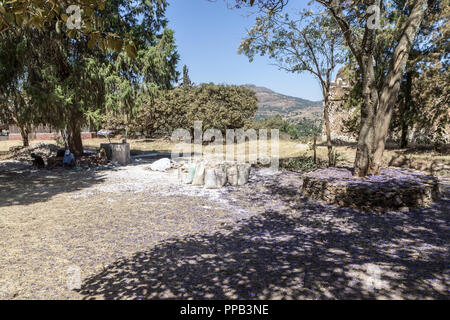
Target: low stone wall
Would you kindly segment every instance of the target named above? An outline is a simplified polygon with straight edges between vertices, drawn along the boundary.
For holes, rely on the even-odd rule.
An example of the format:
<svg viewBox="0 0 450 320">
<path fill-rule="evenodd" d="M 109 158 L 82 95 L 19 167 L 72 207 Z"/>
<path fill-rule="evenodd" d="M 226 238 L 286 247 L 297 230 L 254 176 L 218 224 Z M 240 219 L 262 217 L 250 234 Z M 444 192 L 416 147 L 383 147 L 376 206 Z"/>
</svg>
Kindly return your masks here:
<svg viewBox="0 0 450 320">
<path fill-rule="evenodd" d="M 429 207 L 439 196 L 438 179 L 413 170 L 390 168 L 382 169 L 380 176 L 371 176 L 364 178 L 353 177 L 351 168 L 329 168 L 318 170 L 304 176 L 301 193 L 311 199 L 324 201 L 331 204 L 335 204 L 340 206 L 379 211 L 394 210 L 418 207 Z"/>
<path fill-rule="evenodd" d="M 33 133 L 29 135 L 29 139 L 30 141 L 35 140 L 53 140 L 60 136 L 61 139 L 61 135 L 62 134 L 54 132 L 56 133 Z M 7 140 L 14 141 L 21 141 L 23 137 L 19 134 L 15 133 L 10 133 L 7 137 L 6 141 Z M 97 137 L 97 134 L 93 132 L 82 132 L 81 135 L 82 139 L 92 139 Z"/>
</svg>

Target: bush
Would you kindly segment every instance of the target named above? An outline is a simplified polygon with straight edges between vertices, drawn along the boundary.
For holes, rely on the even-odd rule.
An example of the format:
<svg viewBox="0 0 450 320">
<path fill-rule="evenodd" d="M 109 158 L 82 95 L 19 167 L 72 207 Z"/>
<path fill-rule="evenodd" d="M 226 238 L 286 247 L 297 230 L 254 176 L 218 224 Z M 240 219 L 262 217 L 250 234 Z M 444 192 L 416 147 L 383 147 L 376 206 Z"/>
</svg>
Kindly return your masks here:
<svg viewBox="0 0 450 320">
<path fill-rule="evenodd" d="M 247 122 L 245 128 L 262 129 L 277 129 L 283 133 L 287 133 L 293 139 L 312 138 L 315 132 L 319 137 L 321 130 L 321 124 L 316 120 L 305 118 L 296 123 L 292 123 L 287 120 L 285 120 L 279 115 L 272 117 L 261 120 L 253 120 Z"/>
<path fill-rule="evenodd" d="M 291 171 L 302 172 L 306 171 L 306 172 L 315 170 L 321 168 L 327 167 L 327 162 L 317 159 L 317 163 L 314 162 L 313 157 L 304 155 L 297 157 L 293 158 L 281 159 L 280 162 L 280 167 L 287 170 Z"/>
</svg>

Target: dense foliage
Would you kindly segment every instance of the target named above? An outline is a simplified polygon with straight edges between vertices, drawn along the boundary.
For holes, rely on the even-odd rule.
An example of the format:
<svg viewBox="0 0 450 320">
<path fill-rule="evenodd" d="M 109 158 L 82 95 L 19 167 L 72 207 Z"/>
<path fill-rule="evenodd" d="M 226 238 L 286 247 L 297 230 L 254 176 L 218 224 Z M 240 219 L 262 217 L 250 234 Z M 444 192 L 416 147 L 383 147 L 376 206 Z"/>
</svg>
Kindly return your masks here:
<svg viewBox="0 0 450 320">
<path fill-rule="evenodd" d="M 262 129 L 276 129 L 280 130 L 280 132 L 288 134 L 292 139 L 301 139 L 310 140 L 314 135 L 319 136 L 322 130 L 322 122 L 315 119 L 304 118 L 294 123 L 284 119 L 279 115 L 275 116 L 264 119 L 246 121 L 245 127 L 243 128 L 248 129 L 252 128 L 257 130 Z"/>
<path fill-rule="evenodd" d="M 155 98 L 147 98 L 142 105 L 134 123 L 135 130 L 143 132 L 148 135 L 158 132 L 163 133 L 169 133 L 175 129 L 181 128 L 192 129 L 195 121 L 202 121 L 204 129 L 212 128 L 221 130 L 243 128 L 246 119 L 252 118 L 257 110 L 257 99 L 254 91 L 243 87 L 230 85 L 216 85 L 211 83 L 185 88 L 184 86 L 170 90 L 162 92 Z"/>
<path fill-rule="evenodd" d="M 420 143 L 433 143 L 437 145 L 450 142 L 450 95 L 448 84 L 450 79 L 449 68 L 449 51 L 450 41 L 449 35 L 450 1 L 431 1 L 412 48 L 406 65 L 406 69 L 402 76 L 399 94 L 397 101 L 393 108 L 393 113 L 388 135 L 398 141 L 401 147 L 406 147 L 409 141 Z M 350 84 L 351 89 L 346 98 L 344 112 L 352 112 L 350 119 L 344 123 L 348 132 L 356 133 L 360 131 L 361 109 L 363 103 L 362 80 L 359 76 L 360 69 L 353 59 L 350 64 L 346 65 L 341 71 L 340 77 Z M 389 63 L 389 55 L 393 49 L 384 45 L 376 51 L 377 69 L 377 82 L 383 82 Z M 391 23 L 397 19 L 401 4 L 396 2 L 385 23 Z M 388 44 L 392 36 L 387 33 L 383 35 Z"/>
<path fill-rule="evenodd" d="M 119 53 L 123 50 L 132 58 L 136 57 L 138 48 L 146 41 L 142 34 L 146 34 L 151 37 L 161 26 L 165 24 L 164 13 L 167 6 L 166 0 L 141 0 L 133 1 L 111 0 L 79 0 L 75 1 L 67 0 L 41 0 L 37 1 L 21 0 L 8 1 L 0 0 L 0 33 L 28 28 L 41 31 L 48 30 L 49 26 L 59 34 L 63 33 L 68 37 L 74 39 L 81 37 L 89 38 L 89 48 L 96 46 L 103 51 L 114 50 Z M 133 28 L 137 25 L 139 29 Z"/>
<path fill-rule="evenodd" d="M 68 146 L 77 156 L 83 152 L 81 137 L 81 127 L 86 125 L 94 129 L 112 119 L 116 126 L 127 127 L 136 113 L 140 99 L 154 95 L 161 89 L 169 89 L 178 78 L 176 67 L 179 58 L 177 53 L 173 31 L 165 28 L 167 22 L 164 17 L 165 1 L 138 1 L 114 0 L 101 4 L 99 8 L 90 2 L 88 15 L 101 21 L 101 30 L 93 29 L 92 33 L 76 32 L 61 32 L 60 16 L 53 12 L 57 6 L 49 9 L 47 1 L 35 2 L 21 11 L 15 16 L 42 14 L 42 8 L 52 11 L 42 24 L 36 17 L 29 23 L 18 23 L 12 24 L 0 34 L 0 68 L 3 72 L 0 84 L 0 103 L 3 107 L 1 114 L 3 122 L 15 122 L 21 130 L 25 143 L 31 124 L 49 124 L 61 130 Z M 4 16 L 9 14 L 9 10 L 18 9 L 16 5 L 21 1 L 6 3 L 2 1 L 0 11 Z M 124 36 L 137 45 L 131 49 L 125 44 L 126 53 L 122 51 L 123 41 L 120 36 Z M 112 47 L 115 51 L 106 50 Z"/>
</svg>

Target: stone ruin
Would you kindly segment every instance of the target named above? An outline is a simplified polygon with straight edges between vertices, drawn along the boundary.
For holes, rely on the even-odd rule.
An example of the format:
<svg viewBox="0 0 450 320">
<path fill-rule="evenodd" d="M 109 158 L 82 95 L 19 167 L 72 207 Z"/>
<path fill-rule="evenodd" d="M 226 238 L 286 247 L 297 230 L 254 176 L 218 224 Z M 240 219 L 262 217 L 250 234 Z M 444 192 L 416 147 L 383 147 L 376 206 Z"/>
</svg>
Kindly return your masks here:
<svg viewBox="0 0 450 320">
<path fill-rule="evenodd" d="M 329 115 L 331 131 L 331 138 L 335 143 L 342 142 L 356 142 L 357 137 L 355 134 L 347 132 L 345 125 L 345 122 L 350 120 L 351 117 L 358 111 L 356 107 L 354 107 L 349 110 L 345 109 L 345 100 L 351 89 L 350 79 L 344 75 L 343 68 L 338 73 L 336 81 L 331 83 L 329 98 L 330 104 L 329 111 Z M 322 140 L 326 142 L 326 128 L 324 122 L 322 129 Z"/>
<path fill-rule="evenodd" d="M 207 189 L 214 189 L 221 188 L 228 184 L 232 186 L 241 186 L 247 184 L 249 179 L 251 169 L 251 165 L 247 163 L 211 161 L 198 161 L 196 162 L 192 162 L 180 165 L 178 169 L 178 179 L 180 183 L 189 184 L 196 186 L 203 186 Z"/>
<path fill-rule="evenodd" d="M 305 175 L 303 179 L 302 194 L 310 199 L 323 201 L 330 204 L 366 210 L 381 211 L 398 210 L 407 211 L 411 208 L 431 206 L 433 202 L 439 198 L 439 187 L 437 178 L 417 171 L 405 169 L 389 168 L 382 169 L 380 176 L 369 176 L 365 178 L 353 177 L 351 168 L 328 168 L 326 169 L 320 169 Z"/>
</svg>

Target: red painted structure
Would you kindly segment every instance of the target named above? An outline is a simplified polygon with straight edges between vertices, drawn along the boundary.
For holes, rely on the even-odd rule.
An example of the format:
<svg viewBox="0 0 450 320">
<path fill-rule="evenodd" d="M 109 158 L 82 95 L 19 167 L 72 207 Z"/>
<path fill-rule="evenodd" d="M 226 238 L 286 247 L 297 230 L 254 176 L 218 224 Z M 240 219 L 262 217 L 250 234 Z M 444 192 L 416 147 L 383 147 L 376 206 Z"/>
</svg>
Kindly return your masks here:
<svg viewBox="0 0 450 320">
<path fill-rule="evenodd" d="M 61 139 L 61 135 L 59 131 L 47 126 L 39 126 L 33 129 L 33 133 L 29 135 L 29 140 L 53 140 L 60 136 Z M 16 126 L 11 125 L 9 128 L 9 135 L 3 137 L 2 141 L 7 140 L 17 141 L 22 140 L 21 134 Z M 84 130 L 86 131 L 81 133 L 82 139 L 89 139 L 96 138 L 97 134 L 94 132 L 89 132 L 88 130 Z"/>
</svg>

